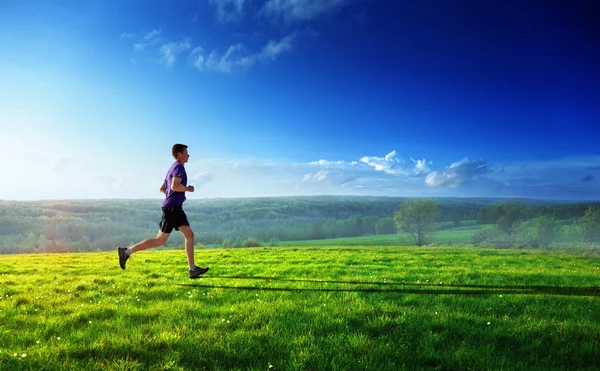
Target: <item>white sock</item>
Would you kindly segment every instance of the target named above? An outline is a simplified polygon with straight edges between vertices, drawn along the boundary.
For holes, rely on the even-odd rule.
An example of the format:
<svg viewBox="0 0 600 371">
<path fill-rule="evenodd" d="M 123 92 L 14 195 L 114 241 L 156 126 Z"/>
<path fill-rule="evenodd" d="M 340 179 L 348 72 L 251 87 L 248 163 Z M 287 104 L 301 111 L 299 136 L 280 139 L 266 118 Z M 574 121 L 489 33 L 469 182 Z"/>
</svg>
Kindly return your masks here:
<svg viewBox="0 0 600 371">
<path fill-rule="evenodd" d="M 131 255 L 133 252 L 131 248 L 132 247 L 129 247 L 125 250 L 126 254 Z"/>
<path fill-rule="evenodd" d="M 196 268 L 195 264 L 191 264 L 190 266 L 189 264 L 189 269 L 190 271 L 195 269 Z"/>
</svg>

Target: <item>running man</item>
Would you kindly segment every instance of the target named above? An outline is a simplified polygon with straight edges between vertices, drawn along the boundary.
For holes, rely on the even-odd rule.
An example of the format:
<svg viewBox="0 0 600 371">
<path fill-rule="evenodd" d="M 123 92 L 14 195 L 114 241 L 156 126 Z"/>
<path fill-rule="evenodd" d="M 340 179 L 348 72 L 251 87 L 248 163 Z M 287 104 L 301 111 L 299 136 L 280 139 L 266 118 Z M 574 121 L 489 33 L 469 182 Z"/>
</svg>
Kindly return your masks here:
<svg viewBox="0 0 600 371">
<path fill-rule="evenodd" d="M 164 193 L 166 197 L 162 204 L 162 218 L 159 224 L 159 230 L 156 237 L 147 239 L 127 248 L 123 247 L 118 247 L 119 262 L 121 269 L 126 269 L 126 262 L 133 253 L 155 247 L 164 245 L 167 241 L 173 229 L 181 231 L 185 239 L 185 248 L 189 269 L 189 277 L 192 279 L 198 278 L 210 269 L 206 268 L 197 267 L 194 262 L 194 235 L 182 206 L 186 199 L 185 192 L 194 192 L 194 186 L 187 186 L 187 176 L 184 165 L 189 159 L 187 145 L 179 144 L 175 144 L 172 148 L 172 154 L 175 160 L 167 172 L 165 179 L 160 188 L 160 192 Z"/>
</svg>

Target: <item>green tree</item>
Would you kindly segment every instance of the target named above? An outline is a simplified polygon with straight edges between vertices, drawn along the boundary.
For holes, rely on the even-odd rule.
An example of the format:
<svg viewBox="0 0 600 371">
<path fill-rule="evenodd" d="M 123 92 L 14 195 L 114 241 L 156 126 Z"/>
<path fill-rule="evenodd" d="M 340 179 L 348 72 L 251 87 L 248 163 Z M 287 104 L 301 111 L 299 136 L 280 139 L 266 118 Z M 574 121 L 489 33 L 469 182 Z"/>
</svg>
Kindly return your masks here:
<svg viewBox="0 0 600 371">
<path fill-rule="evenodd" d="M 556 233 L 556 229 L 555 225 L 554 218 L 550 217 L 546 215 L 536 217 L 533 221 L 534 235 L 538 243 L 543 247 L 548 247 L 555 239 Z"/>
<path fill-rule="evenodd" d="M 600 241 L 600 207 L 590 206 L 586 211 L 584 216 L 579 220 L 579 225 L 581 234 L 584 242 L 595 242 Z"/>
<path fill-rule="evenodd" d="M 397 232 L 397 228 L 393 217 L 385 217 L 387 218 L 382 218 L 376 225 L 376 234 L 378 235 L 393 234 Z"/>
<path fill-rule="evenodd" d="M 251 237 L 244 240 L 244 244 L 243 242 L 244 247 L 260 247 L 262 246 L 261 242 L 257 238 Z"/>
<path fill-rule="evenodd" d="M 421 246 L 425 243 L 426 239 L 435 230 L 435 221 L 439 214 L 437 207 L 437 201 L 433 199 L 413 199 L 405 201 L 399 205 L 394 217 L 399 232 L 405 233 L 409 235 L 417 246 Z"/>
<path fill-rule="evenodd" d="M 497 227 L 500 231 L 505 233 L 510 236 L 510 235 L 514 234 L 515 230 L 514 227 L 516 222 L 522 219 L 522 214 L 520 210 L 516 208 L 511 208 L 508 212 L 499 218 L 497 222 Z"/>
<path fill-rule="evenodd" d="M 461 222 L 463 218 L 461 214 L 457 213 L 453 213 L 452 216 L 452 222 L 454 227 L 456 227 L 460 226 Z"/>
<path fill-rule="evenodd" d="M 540 246 L 543 247 L 548 247 L 551 243 L 555 241 L 556 233 L 556 227 L 553 217 L 546 215 L 541 215 L 525 221 L 518 221 L 514 224 L 514 228 L 517 239 L 518 242 L 530 245 L 536 247 Z"/>
</svg>

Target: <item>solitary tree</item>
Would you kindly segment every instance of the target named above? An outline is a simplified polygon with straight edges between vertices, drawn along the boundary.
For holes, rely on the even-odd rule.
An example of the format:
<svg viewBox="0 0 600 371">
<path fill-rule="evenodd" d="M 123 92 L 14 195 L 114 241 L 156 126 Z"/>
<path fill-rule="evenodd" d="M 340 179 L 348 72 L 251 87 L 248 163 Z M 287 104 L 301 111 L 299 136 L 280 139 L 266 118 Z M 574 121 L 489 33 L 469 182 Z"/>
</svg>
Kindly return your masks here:
<svg viewBox="0 0 600 371">
<path fill-rule="evenodd" d="M 438 216 L 437 203 L 434 199 L 415 199 L 408 200 L 399 205 L 394 217 L 399 232 L 407 233 L 418 247 L 423 245 L 427 236 L 434 231 L 436 217 Z"/>
</svg>

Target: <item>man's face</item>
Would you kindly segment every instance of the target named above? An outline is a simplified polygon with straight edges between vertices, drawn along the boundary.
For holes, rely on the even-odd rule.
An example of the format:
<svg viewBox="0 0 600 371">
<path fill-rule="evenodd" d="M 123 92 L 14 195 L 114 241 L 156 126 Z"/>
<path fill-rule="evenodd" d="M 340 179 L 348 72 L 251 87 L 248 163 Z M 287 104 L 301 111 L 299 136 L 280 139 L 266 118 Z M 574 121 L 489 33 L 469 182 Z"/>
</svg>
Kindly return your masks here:
<svg viewBox="0 0 600 371">
<path fill-rule="evenodd" d="M 178 158 L 181 162 L 185 163 L 188 162 L 189 158 L 188 148 L 187 150 L 187 148 L 182 151 L 184 152 L 178 153 Z"/>
</svg>

